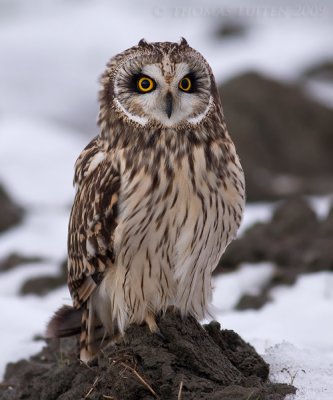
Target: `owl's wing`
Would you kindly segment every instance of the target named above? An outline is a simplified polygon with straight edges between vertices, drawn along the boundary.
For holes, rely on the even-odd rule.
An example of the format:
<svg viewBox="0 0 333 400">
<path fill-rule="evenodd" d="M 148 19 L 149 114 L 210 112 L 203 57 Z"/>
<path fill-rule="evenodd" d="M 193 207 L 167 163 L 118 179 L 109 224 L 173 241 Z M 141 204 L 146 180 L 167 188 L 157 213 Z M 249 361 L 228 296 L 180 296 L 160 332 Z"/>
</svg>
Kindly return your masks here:
<svg viewBox="0 0 333 400">
<path fill-rule="evenodd" d="M 120 185 L 120 177 L 115 168 L 110 161 L 110 149 L 106 149 L 97 136 L 83 151 L 76 162 L 74 182 L 76 187 L 76 193 L 69 222 L 68 243 L 68 284 L 75 308 L 80 308 L 87 300 L 103 278 L 104 271 L 113 264 L 115 256 L 113 246 L 114 231 L 116 226 L 118 196 Z"/>
</svg>

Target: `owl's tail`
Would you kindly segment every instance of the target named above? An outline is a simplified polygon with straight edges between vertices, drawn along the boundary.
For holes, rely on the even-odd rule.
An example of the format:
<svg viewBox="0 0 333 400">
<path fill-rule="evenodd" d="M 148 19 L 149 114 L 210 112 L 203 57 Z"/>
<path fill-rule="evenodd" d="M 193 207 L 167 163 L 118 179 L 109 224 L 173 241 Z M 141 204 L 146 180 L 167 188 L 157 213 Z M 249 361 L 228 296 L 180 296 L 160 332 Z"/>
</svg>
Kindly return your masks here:
<svg viewBox="0 0 333 400">
<path fill-rule="evenodd" d="M 71 336 L 80 334 L 80 359 L 85 362 L 87 362 L 93 358 L 101 346 L 106 336 L 104 328 L 96 317 L 94 311 L 92 309 L 91 298 L 82 305 L 80 309 L 76 309 L 70 306 L 63 306 L 57 311 L 48 324 L 45 335 L 45 338 L 58 338 Z"/>
<path fill-rule="evenodd" d="M 58 338 L 71 336 L 79 334 L 81 330 L 81 323 L 83 311 L 82 309 L 76 309 L 73 307 L 65 305 L 58 310 L 56 312 L 49 322 L 46 329 L 45 338 Z"/>
</svg>

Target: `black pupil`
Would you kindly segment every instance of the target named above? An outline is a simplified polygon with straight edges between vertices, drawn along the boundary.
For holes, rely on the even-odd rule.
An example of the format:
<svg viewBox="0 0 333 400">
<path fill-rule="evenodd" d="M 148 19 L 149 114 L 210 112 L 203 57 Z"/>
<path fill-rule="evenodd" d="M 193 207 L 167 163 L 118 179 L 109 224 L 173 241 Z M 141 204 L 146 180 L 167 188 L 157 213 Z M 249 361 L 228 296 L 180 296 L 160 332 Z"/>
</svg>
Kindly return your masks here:
<svg viewBox="0 0 333 400">
<path fill-rule="evenodd" d="M 190 84 L 188 79 L 183 79 L 182 82 L 182 88 L 186 90 L 187 89 L 188 89 Z"/>
<path fill-rule="evenodd" d="M 147 79 L 145 79 L 141 81 L 141 85 L 143 89 L 148 89 L 150 86 L 150 81 Z"/>
</svg>

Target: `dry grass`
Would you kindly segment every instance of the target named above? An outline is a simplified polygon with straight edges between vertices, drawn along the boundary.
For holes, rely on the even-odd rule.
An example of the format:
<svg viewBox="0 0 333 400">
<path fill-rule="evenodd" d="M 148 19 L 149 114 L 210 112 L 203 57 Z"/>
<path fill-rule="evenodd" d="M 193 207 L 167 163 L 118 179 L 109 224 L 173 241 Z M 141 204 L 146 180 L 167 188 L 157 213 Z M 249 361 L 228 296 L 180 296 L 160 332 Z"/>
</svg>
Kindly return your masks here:
<svg viewBox="0 0 333 400">
<path fill-rule="evenodd" d="M 120 364 L 133 373 L 137 378 L 151 393 L 156 399 L 159 399 L 159 397 L 153 389 L 149 384 L 138 372 L 138 371 L 129 365 L 123 362 L 120 363 Z"/>
<path fill-rule="evenodd" d="M 96 377 L 91 388 L 89 390 L 85 396 L 84 399 L 88 399 L 88 398 L 93 391 L 96 387 L 97 383 L 98 383 L 100 378 L 98 377 Z"/>
<path fill-rule="evenodd" d="M 183 381 L 180 382 L 180 383 L 178 395 L 177 400 L 182 400 L 182 393 L 183 385 Z"/>
</svg>

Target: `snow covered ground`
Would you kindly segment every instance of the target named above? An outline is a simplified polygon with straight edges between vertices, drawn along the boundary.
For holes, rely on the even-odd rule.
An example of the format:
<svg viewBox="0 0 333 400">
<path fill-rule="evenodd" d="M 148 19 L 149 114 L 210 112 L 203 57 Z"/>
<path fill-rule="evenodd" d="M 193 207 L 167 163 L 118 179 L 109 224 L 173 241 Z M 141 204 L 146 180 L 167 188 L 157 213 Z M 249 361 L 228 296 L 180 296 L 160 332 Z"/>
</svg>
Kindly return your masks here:
<svg viewBox="0 0 333 400">
<path fill-rule="evenodd" d="M 215 285 L 214 304 L 221 309 L 217 314 L 217 319 L 221 324 L 223 328 L 233 329 L 254 346 L 257 350 L 271 366 L 271 380 L 279 382 L 292 383 L 299 389 L 295 399 L 310 400 L 316 399 L 331 400 L 333 392 L 333 342 L 332 338 L 333 326 L 333 274 L 328 272 L 316 273 L 300 277 L 293 287 L 277 287 L 271 293 L 273 301 L 259 310 L 235 311 L 229 307 L 236 304 L 242 293 L 256 294 L 258 289 L 270 275 L 273 265 L 263 265 L 258 269 L 247 265 L 241 267 L 239 271 L 216 279 Z"/>
<path fill-rule="evenodd" d="M 95 133 L 97 79 L 110 56 L 135 43 L 142 37 L 152 40 L 178 40 L 182 35 L 209 60 L 220 81 L 249 68 L 288 80 L 298 77 L 305 67 L 332 54 L 331 41 L 333 35 L 332 8 L 329 2 L 269 2 L 269 6 L 257 1 L 217 2 L 171 2 L 161 7 L 151 1 L 131 2 L 124 0 L 115 5 L 105 0 L 74 2 L 36 0 L 30 3 L 20 0 L 4 0 L 0 5 L 0 180 L 14 198 L 28 210 L 24 223 L 0 236 L 0 259 L 15 251 L 24 255 L 43 256 L 46 261 L 38 264 L 26 264 L 0 275 L 0 378 L 7 362 L 31 355 L 41 348 L 43 342 L 31 340 L 35 334 L 41 334 L 52 312 L 63 303 L 71 304 L 67 288 L 59 289 L 42 298 L 33 295 L 18 297 L 19 288 L 26 279 L 41 274 L 57 274 L 65 257 L 67 224 L 73 193 L 72 184 L 73 164 L 80 151 Z M 275 266 L 267 263 L 255 266 L 243 265 L 236 272 L 218 277 L 215 281 L 214 302 L 216 317 L 224 328 L 233 329 L 255 346 L 271 365 L 271 379 L 281 382 L 291 382 L 300 389 L 292 399 L 313 400 L 332 400 L 333 394 L 333 274 L 320 272 L 300 277 L 293 287 L 276 287 L 271 294 L 273 301 L 257 311 L 236 311 L 232 309 L 244 293 L 256 293 L 270 279 Z M 250 24 L 249 37 L 222 42 L 215 38 L 213 33 L 220 22 L 219 13 Z M 254 222 L 268 220 L 275 205 L 259 204 L 247 207 L 241 231 Z M 314 199 L 312 204 L 322 217 L 328 210 L 328 199 Z M 329 104 L 333 104 L 331 96 L 320 96 L 320 90 L 308 88 Z"/>
</svg>

